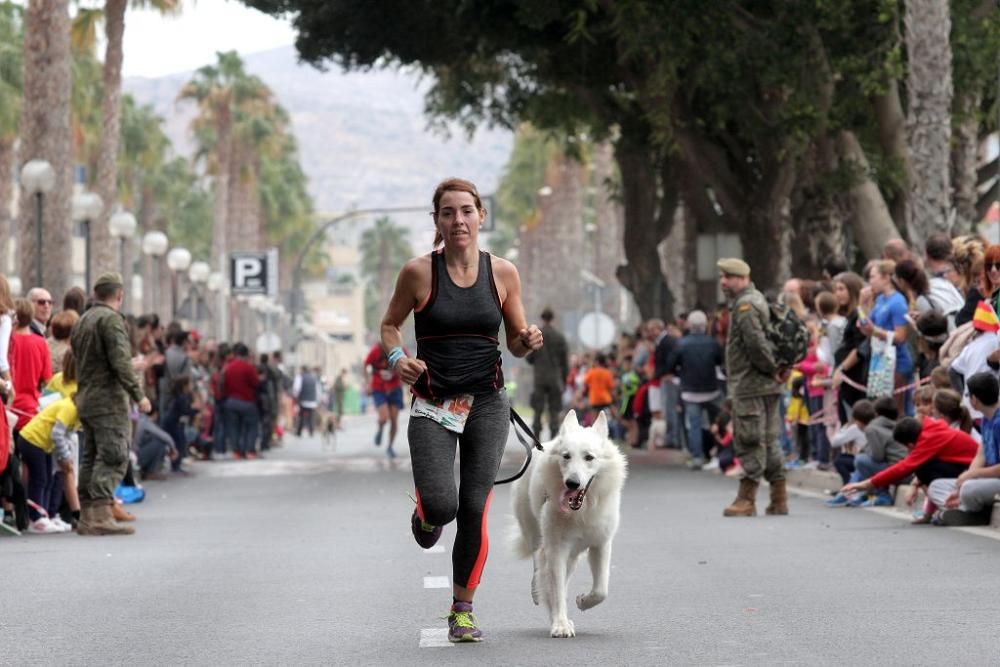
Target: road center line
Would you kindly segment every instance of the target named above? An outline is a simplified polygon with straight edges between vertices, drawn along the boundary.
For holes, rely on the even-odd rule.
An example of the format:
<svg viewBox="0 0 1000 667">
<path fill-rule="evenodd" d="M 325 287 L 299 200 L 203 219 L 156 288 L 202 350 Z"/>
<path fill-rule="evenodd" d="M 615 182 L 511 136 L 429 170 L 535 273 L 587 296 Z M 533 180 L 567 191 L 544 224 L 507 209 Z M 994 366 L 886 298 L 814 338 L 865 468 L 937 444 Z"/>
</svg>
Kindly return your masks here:
<svg viewBox="0 0 1000 667">
<path fill-rule="evenodd" d="M 448 588 L 450 586 L 449 577 L 445 576 L 424 576 L 424 589 Z"/>
</svg>

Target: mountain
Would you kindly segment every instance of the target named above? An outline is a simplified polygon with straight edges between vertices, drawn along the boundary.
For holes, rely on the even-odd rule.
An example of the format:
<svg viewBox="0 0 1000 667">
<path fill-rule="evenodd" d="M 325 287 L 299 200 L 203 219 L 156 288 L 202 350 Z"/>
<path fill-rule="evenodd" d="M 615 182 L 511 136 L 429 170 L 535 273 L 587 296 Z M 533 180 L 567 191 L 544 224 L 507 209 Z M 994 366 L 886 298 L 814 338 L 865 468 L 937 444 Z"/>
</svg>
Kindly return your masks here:
<svg viewBox="0 0 1000 667">
<path fill-rule="evenodd" d="M 422 100 L 431 83 L 417 73 L 397 70 L 374 70 L 367 72 L 346 72 L 332 67 L 326 73 L 298 62 L 293 46 L 243 56 L 247 71 L 264 80 L 288 112 L 299 147 L 300 157 L 317 210 L 329 216 L 355 208 L 426 206 L 430 212 L 433 189 L 442 179 L 456 175 L 474 181 L 483 195 L 495 191 L 514 142 L 511 131 L 480 129 L 470 141 L 460 129 L 453 129 L 450 137 L 428 129 Z M 165 120 L 165 129 L 178 153 L 189 156 L 194 152 L 189 127 L 196 110 L 191 103 L 177 104 L 176 95 L 194 73 L 184 72 L 157 78 L 127 78 L 123 87 L 141 104 L 150 104 Z M 395 219 L 412 229 L 416 253 L 429 246 L 434 232 L 427 214 L 395 215 Z M 353 244 L 364 222 L 337 230 L 334 236 Z"/>
</svg>

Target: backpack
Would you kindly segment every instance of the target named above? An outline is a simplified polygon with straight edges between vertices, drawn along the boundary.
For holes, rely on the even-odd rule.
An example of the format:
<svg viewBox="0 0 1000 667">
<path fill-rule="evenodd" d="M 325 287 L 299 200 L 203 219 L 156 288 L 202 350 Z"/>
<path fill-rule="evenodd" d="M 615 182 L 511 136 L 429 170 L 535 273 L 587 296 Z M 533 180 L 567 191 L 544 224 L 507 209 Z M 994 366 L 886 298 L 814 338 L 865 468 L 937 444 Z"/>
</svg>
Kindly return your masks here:
<svg viewBox="0 0 1000 667">
<path fill-rule="evenodd" d="M 810 334 L 808 329 L 795 312 L 783 304 L 777 303 L 769 303 L 770 315 L 770 321 L 766 328 L 766 336 L 771 345 L 776 365 L 780 368 L 788 368 L 800 362 L 806 357 L 810 342 Z"/>
</svg>

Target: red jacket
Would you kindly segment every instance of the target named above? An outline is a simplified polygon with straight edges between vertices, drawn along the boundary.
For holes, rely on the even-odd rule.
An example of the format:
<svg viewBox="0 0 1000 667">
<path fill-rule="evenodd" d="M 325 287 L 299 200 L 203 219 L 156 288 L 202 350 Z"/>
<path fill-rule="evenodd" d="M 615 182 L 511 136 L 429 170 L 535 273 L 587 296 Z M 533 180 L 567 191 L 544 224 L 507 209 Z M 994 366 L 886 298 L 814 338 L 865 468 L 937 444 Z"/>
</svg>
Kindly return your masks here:
<svg viewBox="0 0 1000 667">
<path fill-rule="evenodd" d="M 872 477 L 870 481 L 876 488 L 885 487 L 898 482 L 910 475 L 923 464 L 935 459 L 944 462 L 960 463 L 968 467 L 977 453 L 978 445 L 971 436 L 960 430 L 950 428 L 945 421 L 928 417 L 923 420 L 922 429 L 917 441 L 907 456 L 902 460 Z"/>
<path fill-rule="evenodd" d="M 237 399 L 256 404 L 257 388 L 260 383 L 259 375 L 256 367 L 247 360 L 235 357 L 224 366 L 223 395 L 227 398 Z"/>
</svg>

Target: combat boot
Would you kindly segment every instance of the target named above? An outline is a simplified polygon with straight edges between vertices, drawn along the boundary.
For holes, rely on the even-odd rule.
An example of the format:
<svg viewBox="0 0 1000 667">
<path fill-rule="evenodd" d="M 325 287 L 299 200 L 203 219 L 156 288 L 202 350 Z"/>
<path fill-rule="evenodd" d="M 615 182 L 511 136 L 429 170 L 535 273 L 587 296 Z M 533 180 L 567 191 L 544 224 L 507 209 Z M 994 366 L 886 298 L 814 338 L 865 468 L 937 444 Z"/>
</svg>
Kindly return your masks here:
<svg viewBox="0 0 1000 667">
<path fill-rule="evenodd" d="M 723 515 L 727 517 L 744 516 L 748 517 L 756 515 L 755 499 L 759 484 L 759 482 L 746 478 L 740 479 L 740 484 L 736 499 L 729 506 L 724 509 Z"/>
<path fill-rule="evenodd" d="M 92 524 L 93 520 L 92 511 L 93 506 L 91 501 L 81 499 L 80 516 L 77 522 L 76 532 L 80 535 L 90 535 L 95 534 L 92 530 Z"/>
<path fill-rule="evenodd" d="M 132 514 L 123 508 L 124 507 L 116 502 L 112 502 L 111 506 L 112 510 L 112 515 L 115 521 L 120 522 L 133 522 L 137 518 Z"/>
<path fill-rule="evenodd" d="M 767 515 L 788 515 L 789 511 L 787 501 L 787 491 L 786 480 L 783 479 L 770 482 L 770 502 L 765 511 Z"/>
<path fill-rule="evenodd" d="M 88 532 L 80 534 L 95 535 L 132 535 L 136 530 L 131 526 L 122 525 L 115 521 L 112 511 L 113 500 L 101 500 L 92 502 L 89 526 Z"/>
</svg>

